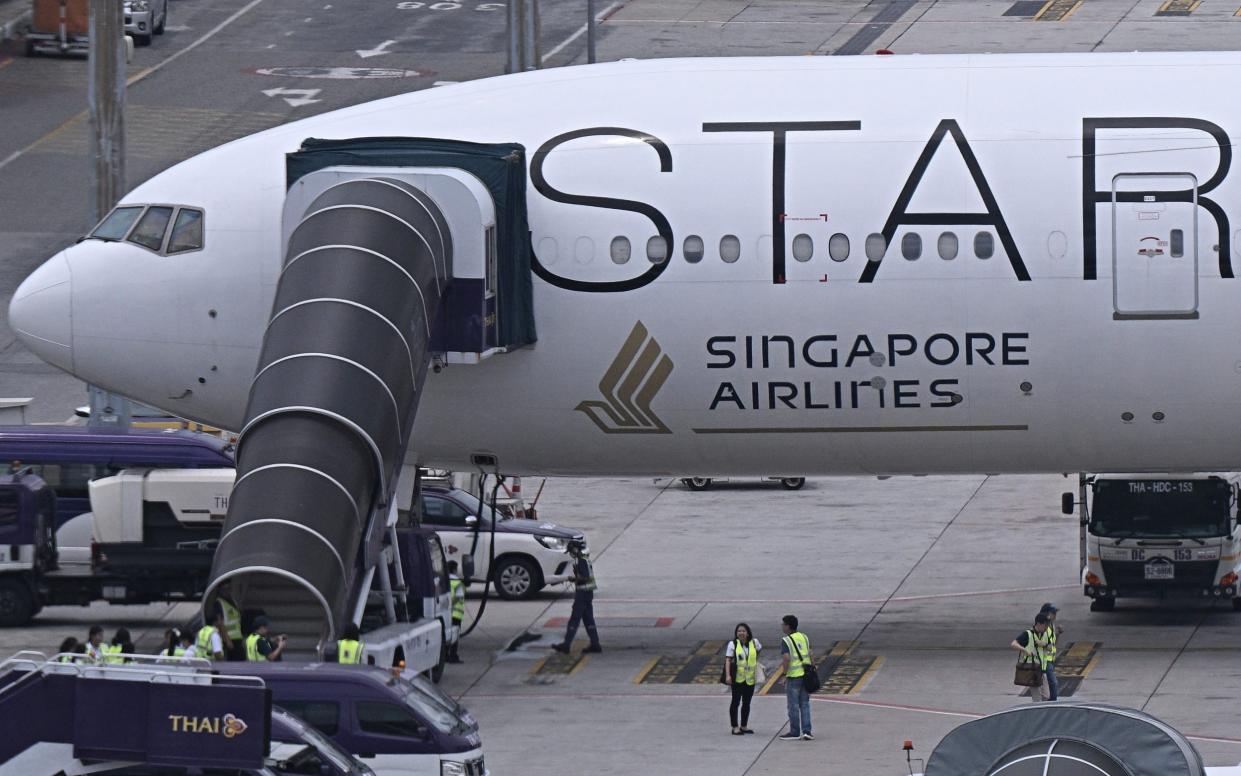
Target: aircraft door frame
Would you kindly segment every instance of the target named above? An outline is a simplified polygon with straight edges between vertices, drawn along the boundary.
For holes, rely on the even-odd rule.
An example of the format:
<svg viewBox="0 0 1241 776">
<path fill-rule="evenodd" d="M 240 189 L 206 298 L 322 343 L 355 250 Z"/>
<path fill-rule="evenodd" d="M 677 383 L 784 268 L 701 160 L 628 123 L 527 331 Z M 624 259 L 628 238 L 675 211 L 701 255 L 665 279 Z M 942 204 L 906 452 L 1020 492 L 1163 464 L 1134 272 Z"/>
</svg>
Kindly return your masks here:
<svg viewBox="0 0 1241 776">
<path fill-rule="evenodd" d="M 1112 250 L 1113 320 L 1194 319 L 1199 317 L 1198 248 L 1198 178 L 1189 172 L 1129 172 L 1116 174 L 1112 180 Z"/>
</svg>

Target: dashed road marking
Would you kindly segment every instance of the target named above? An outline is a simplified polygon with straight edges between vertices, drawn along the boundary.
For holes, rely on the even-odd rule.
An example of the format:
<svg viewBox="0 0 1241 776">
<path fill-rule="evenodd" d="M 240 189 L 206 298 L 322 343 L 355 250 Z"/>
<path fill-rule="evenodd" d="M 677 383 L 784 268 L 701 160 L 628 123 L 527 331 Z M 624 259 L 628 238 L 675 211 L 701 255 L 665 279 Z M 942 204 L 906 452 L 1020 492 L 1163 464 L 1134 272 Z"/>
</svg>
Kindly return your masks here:
<svg viewBox="0 0 1241 776">
<path fill-rule="evenodd" d="M 1155 13 L 1156 16 L 1188 16 L 1194 12 L 1201 4 L 1201 0 L 1166 0 Z"/>
<path fill-rule="evenodd" d="M 818 671 L 823 686 L 813 695 L 852 695 L 861 692 L 876 674 L 883 663 L 883 657 L 859 655 L 853 653 L 858 643 L 854 641 L 835 641 L 826 654 L 813 661 Z M 783 670 L 776 670 L 758 694 L 766 695 L 778 687 L 783 688 L 784 680 Z"/>
</svg>

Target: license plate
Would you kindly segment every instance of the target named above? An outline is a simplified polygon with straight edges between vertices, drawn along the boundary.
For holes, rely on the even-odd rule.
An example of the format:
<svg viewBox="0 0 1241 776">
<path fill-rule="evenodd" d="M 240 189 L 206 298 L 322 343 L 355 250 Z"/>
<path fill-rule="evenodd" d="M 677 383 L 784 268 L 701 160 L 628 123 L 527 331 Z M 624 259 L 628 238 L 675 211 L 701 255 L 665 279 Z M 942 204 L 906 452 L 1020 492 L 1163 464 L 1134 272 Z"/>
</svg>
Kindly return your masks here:
<svg viewBox="0 0 1241 776">
<path fill-rule="evenodd" d="M 1169 580 L 1174 579 L 1174 568 L 1173 564 L 1160 562 L 1161 563 L 1150 563 L 1145 566 L 1145 579 L 1150 580 Z"/>
</svg>

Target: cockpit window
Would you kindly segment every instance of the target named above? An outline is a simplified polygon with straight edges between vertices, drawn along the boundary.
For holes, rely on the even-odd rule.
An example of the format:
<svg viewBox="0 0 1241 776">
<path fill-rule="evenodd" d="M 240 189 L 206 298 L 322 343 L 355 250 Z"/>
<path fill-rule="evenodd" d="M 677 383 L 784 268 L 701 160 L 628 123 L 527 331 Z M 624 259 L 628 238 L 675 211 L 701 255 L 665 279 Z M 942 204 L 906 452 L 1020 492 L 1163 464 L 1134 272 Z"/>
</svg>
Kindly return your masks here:
<svg viewBox="0 0 1241 776">
<path fill-rule="evenodd" d="M 169 254 L 201 249 L 203 245 L 203 215 L 202 211 L 187 208 L 183 208 L 178 211 L 166 251 Z"/>
<path fill-rule="evenodd" d="M 130 242 L 136 243 L 155 251 L 159 251 L 162 247 L 165 233 L 173 211 L 172 207 L 149 207 L 128 238 Z"/>
<path fill-rule="evenodd" d="M 140 205 L 131 207 L 120 207 L 113 210 L 98 226 L 92 233 L 90 237 L 106 240 L 119 240 L 123 239 L 143 209 Z"/>
</svg>

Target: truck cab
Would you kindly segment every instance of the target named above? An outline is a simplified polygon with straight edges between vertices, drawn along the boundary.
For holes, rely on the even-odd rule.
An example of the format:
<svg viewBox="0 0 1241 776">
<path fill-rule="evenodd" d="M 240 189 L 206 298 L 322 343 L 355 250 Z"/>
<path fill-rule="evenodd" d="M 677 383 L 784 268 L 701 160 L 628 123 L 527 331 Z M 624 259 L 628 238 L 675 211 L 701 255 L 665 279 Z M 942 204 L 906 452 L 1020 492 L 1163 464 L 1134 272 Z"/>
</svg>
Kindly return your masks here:
<svg viewBox="0 0 1241 776">
<path fill-rule="evenodd" d="M 1070 493 L 1064 494 L 1062 510 L 1071 515 L 1076 502 L 1080 507 L 1080 547 L 1083 593 L 1092 599 L 1091 611 L 1111 611 L 1117 598 L 1171 598 L 1209 600 L 1231 599 L 1234 609 L 1241 610 L 1238 576 L 1241 571 L 1241 536 L 1237 521 L 1237 485 L 1218 475 L 1107 475 L 1081 476 L 1077 502 Z"/>
</svg>

